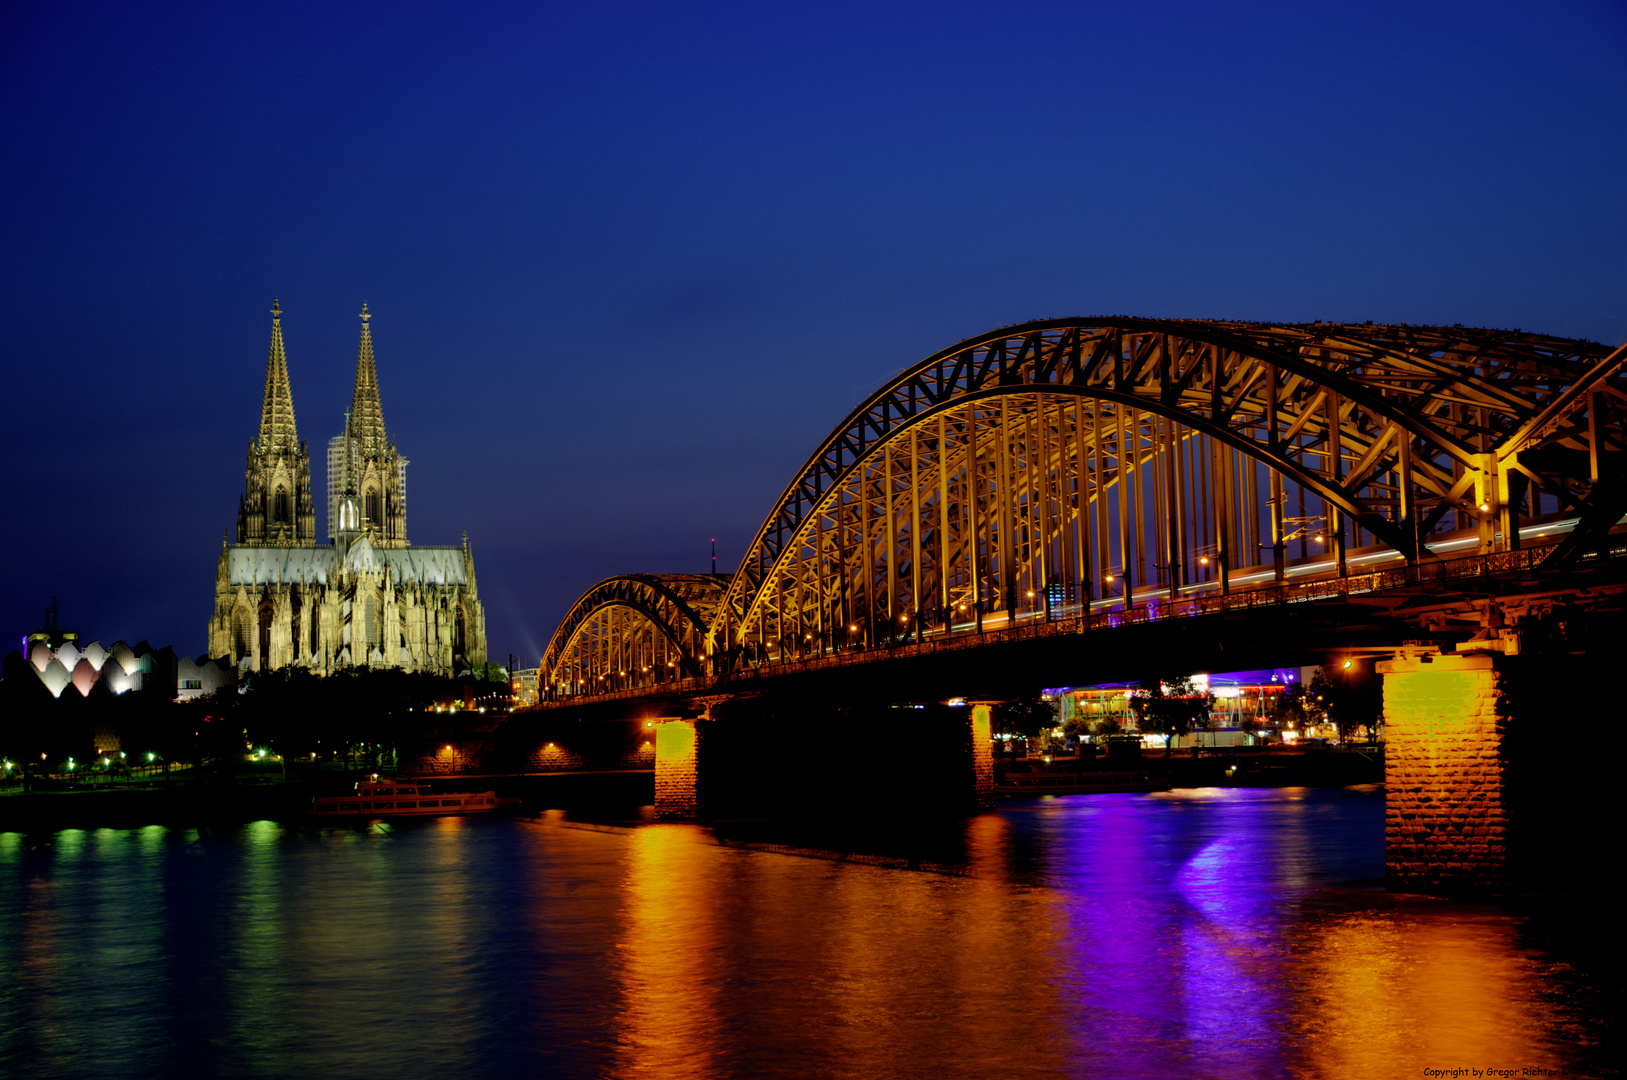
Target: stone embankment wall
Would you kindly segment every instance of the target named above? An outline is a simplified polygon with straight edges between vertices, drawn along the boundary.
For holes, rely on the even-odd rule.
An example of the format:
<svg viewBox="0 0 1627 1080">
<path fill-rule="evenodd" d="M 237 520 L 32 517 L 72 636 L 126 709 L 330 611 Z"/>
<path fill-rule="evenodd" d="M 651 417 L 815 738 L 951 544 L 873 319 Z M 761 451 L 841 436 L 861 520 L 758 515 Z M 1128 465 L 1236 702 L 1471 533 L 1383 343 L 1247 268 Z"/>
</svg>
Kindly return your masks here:
<svg viewBox="0 0 1627 1080">
<path fill-rule="evenodd" d="M 1392 887 L 1437 890 L 1485 890 L 1503 887 L 1508 877 L 1508 835 L 1505 746 L 1507 727 L 1500 676 L 1491 655 L 1425 655 L 1382 661 L 1377 668 L 1384 677 L 1384 713 L 1386 729 L 1386 876 Z"/>
<path fill-rule="evenodd" d="M 648 730 L 634 743 L 613 748 L 601 746 L 584 747 L 559 740 L 549 740 L 536 747 L 526 760 L 525 771 L 538 772 L 651 769 L 655 767 L 657 752 L 655 730 Z"/>
<path fill-rule="evenodd" d="M 403 754 L 401 775 L 431 777 L 476 772 L 507 774 L 646 770 L 654 768 L 656 734 L 653 721 L 638 721 L 537 723 L 533 717 L 518 716 L 512 721 L 497 724 L 473 738 L 444 737 L 421 747 L 417 753 Z"/>
</svg>

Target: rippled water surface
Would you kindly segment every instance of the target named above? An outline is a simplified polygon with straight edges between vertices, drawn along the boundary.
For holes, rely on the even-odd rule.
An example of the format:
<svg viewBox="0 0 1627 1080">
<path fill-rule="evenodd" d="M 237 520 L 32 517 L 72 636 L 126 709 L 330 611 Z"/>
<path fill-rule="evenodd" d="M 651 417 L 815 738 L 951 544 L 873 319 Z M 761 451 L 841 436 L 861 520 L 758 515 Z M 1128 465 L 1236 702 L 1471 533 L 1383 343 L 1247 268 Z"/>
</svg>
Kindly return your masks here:
<svg viewBox="0 0 1627 1080">
<path fill-rule="evenodd" d="M 1290 789 L 1095 796 L 1014 803 L 950 828 L 753 826 L 715 832 L 692 825 L 582 826 L 554 814 L 540 821 L 453 819 L 349 830 L 301 829 L 264 822 L 222 832 L 152 828 L 0 837 L 0 1076 L 559 1077 L 1416 1077 L 1429 1068 L 1554 1069 L 1566 1076 L 1607 1074 L 1613 1048 L 1600 942 L 1581 943 L 1617 915 L 1580 901 L 1475 906 L 1382 892 L 1382 792 Z"/>
</svg>

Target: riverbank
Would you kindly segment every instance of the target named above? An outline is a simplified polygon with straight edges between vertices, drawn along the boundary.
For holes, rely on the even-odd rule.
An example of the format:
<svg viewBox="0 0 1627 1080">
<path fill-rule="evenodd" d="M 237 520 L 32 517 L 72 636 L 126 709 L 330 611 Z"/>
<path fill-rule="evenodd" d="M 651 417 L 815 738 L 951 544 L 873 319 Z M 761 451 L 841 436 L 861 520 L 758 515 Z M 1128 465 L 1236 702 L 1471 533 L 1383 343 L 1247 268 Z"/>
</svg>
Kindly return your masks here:
<svg viewBox="0 0 1627 1080">
<path fill-rule="evenodd" d="M 262 778 L 225 780 L 200 779 L 110 788 L 23 792 L 16 789 L 0 793 L 0 832 L 35 832 L 59 829 L 136 828 L 152 825 L 195 826 L 297 818 L 310 807 L 313 795 L 349 789 L 348 779 L 323 775 L 283 781 Z M 1081 763 L 1071 759 L 1000 762 L 1000 772 L 1060 772 L 1132 769 L 1149 777 L 1167 779 L 1174 788 L 1217 787 L 1319 787 L 1382 783 L 1382 753 L 1277 751 L 1272 753 L 1206 753 L 1201 756 L 1149 754 L 1137 761 L 1110 759 Z M 521 798 L 529 810 L 600 805 L 637 806 L 653 802 L 654 782 L 652 770 L 497 774 L 464 773 L 431 780 L 436 790 L 463 791 L 494 789 L 501 795 Z"/>
<path fill-rule="evenodd" d="M 0 793 L 0 832 L 37 832 L 61 829 L 138 828 L 151 825 L 178 826 L 228 825 L 260 820 L 293 821 L 310 809 L 314 796 L 350 790 L 351 782 L 335 775 L 287 780 L 195 780 L 138 785 L 24 792 L 15 787 Z M 450 792 L 496 790 L 499 795 L 522 798 L 528 807 L 591 806 L 600 803 L 635 805 L 653 802 L 653 770 L 610 772 L 494 775 L 464 774 L 430 780 L 433 790 Z"/>
</svg>

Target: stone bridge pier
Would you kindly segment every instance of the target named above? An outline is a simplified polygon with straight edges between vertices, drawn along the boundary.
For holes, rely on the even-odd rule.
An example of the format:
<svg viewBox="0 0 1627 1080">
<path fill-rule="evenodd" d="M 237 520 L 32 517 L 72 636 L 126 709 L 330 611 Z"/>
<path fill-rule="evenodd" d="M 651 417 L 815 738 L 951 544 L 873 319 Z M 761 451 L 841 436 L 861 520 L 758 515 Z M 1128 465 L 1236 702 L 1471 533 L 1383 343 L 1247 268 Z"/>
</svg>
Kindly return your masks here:
<svg viewBox="0 0 1627 1080">
<path fill-rule="evenodd" d="M 1496 657 L 1490 654 L 1449 655 L 1431 651 L 1404 654 L 1376 665 L 1383 678 L 1383 701 L 1386 742 L 1386 876 L 1391 887 L 1405 889 L 1496 890 L 1509 881 L 1510 809 L 1507 786 L 1508 701 L 1503 697 Z"/>
<path fill-rule="evenodd" d="M 1619 788 L 1620 695 L 1609 672 L 1600 670 L 1604 650 L 1445 653 L 1411 648 L 1376 666 L 1382 676 L 1386 738 L 1386 877 L 1391 888 L 1436 892 L 1544 891 L 1587 886 L 1599 880 L 1620 811 L 1610 793 Z"/>
<path fill-rule="evenodd" d="M 822 707 L 779 701 L 746 701 L 715 705 L 699 719 L 663 718 L 656 722 L 655 816 L 669 820 L 846 812 L 882 808 L 925 814 L 971 810 L 993 806 L 993 771 L 989 704 L 951 707 L 933 702 Z"/>
</svg>

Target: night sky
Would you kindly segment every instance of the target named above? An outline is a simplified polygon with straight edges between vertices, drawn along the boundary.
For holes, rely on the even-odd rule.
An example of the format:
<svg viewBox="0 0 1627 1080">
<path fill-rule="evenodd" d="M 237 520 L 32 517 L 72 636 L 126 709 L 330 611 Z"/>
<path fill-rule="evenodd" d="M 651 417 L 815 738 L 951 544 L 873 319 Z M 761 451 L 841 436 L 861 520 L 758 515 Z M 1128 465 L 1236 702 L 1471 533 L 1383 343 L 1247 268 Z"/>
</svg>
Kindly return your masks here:
<svg viewBox="0 0 1627 1080">
<path fill-rule="evenodd" d="M 1293 321 L 1362 320 L 1513 327 L 1616 344 L 1627 341 L 1627 6 L 1616 0 L 1529 3 L 1195 4 L 83 4 L 0 4 L 0 452 L 0 629 L 14 643 L 59 595 L 63 624 L 89 637 L 203 650 L 222 529 L 234 530 L 247 448 L 257 431 L 273 297 L 281 298 L 294 401 L 323 515 L 325 446 L 349 404 L 362 302 L 371 306 L 385 421 L 408 467 L 408 537 L 417 543 L 473 543 L 493 659 L 533 665 L 557 622 L 584 587 L 617 572 L 706 570 L 710 538 L 730 569 L 785 485 L 827 431 L 889 375 L 967 336 L 1030 318 L 1114 314 Z"/>
</svg>

